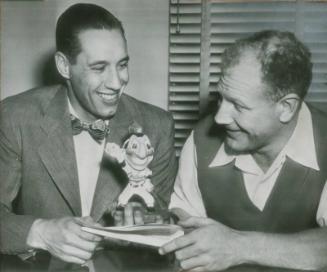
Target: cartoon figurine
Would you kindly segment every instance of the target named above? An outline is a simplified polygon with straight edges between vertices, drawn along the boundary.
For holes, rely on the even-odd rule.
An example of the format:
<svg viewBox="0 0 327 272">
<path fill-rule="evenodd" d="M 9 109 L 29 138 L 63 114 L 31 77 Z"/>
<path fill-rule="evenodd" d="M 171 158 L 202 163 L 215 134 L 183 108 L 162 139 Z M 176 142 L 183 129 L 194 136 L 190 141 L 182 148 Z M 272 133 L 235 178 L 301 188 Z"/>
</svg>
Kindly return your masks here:
<svg viewBox="0 0 327 272">
<path fill-rule="evenodd" d="M 132 135 L 126 140 L 121 148 L 115 143 L 106 143 L 105 153 L 117 161 L 128 176 L 129 183 L 120 195 L 118 199 L 118 206 L 125 206 L 133 195 L 137 195 L 143 199 L 146 205 L 150 208 L 154 208 L 154 199 L 151 193 L 153 189 L 153 185 L 150 180 L 152 172 L 148 167 L 153 158 L 154 150 L 148 137 L 142 132 L 142 127 L 135 123 L 128 129 Z"/>
</svg>

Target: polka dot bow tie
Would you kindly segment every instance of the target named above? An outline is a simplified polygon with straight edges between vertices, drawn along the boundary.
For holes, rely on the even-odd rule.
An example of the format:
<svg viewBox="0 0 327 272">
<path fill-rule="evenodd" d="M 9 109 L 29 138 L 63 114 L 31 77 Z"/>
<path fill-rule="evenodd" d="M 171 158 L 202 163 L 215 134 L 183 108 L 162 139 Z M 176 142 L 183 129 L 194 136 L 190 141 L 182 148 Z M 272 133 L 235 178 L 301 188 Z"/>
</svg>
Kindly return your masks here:
<svg viewBox="0 0 327 272">
<path fill-rule="evenodd" d="M 95 121 L 92 123 L 87 123 L 80 120 L 76 117 L 72 115 L 71 116 L 71 123 L 72 127 L 73 135 L 77 135 L 81 133 L 83 131 L 88 131 L 92 138 L 98 142 L 101 142 L 109 133 L 109 127 L 104 120 L 99 119 Z"/>
</svg>

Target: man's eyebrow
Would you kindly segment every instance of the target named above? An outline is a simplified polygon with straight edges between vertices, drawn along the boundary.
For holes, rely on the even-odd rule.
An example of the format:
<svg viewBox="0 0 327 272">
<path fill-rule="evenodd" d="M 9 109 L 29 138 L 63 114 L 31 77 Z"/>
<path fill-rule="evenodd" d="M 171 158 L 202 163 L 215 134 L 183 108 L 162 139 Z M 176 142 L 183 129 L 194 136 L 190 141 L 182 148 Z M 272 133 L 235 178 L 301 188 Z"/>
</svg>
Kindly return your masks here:
<svg viewBox="0 0 327 272">
<path fill-rule="evenodd" d="M 225 83 L 228 83 L 228 79 L 226 82 L 222 76 L 218 82 L 217 86 L 217 90 L 216 90 L 220 97 L 225 99 L 229 101 L 233 101 L 233 102 L 238 104 L 246 108 L 250 109 L 250 107 L 243 102 L 243 101 L 236 97 L 231 98 L 228 94 L 228 91 L 227 93 L 223 93 L 224 87 L 226 91 L 227 87 L 228 89 L 228 85 Z"/>
<path fill-rule="evenodd" d="M 219 80 L 218 81 L 218 82 L 216 86 L 218 92 L 220 93 L 222 90 L 227 88 L 227 85 L 226 84 L 223 76 L 221 76 Z"/>
<path fill-rule="evenodd" d="M 101 65 L 105 65 L 109 63 L 106 61 L 101 60 L 99 61 L 94 61 L 90 63 L 89 62 L 89 66 Z"/>
<path fill-rule="evenodd" d="M 91 62 L 87 65 L 91 66 L 100 65 L 104 65 L 108 64 L 108 61 L 102 60 L 100 60 L 96 61 L 98 60 Z M 118 61 L 118 63 L 124 62 L 128 62 L 130 58 L 128 57 L 130 56 L 127 56 Z"/>
</svg>

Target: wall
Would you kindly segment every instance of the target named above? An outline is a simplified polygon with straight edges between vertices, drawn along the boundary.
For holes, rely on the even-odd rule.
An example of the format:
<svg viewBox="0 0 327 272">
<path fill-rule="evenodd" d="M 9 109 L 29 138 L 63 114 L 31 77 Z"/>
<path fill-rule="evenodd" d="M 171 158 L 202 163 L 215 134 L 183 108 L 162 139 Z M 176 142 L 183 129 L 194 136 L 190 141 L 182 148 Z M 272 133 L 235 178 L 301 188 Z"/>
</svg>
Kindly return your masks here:
<svg viewBox="0 0 327 272">
<path fill-rule="evenodd" d="M 130 58 L 130 80 L 126 92 L 142 100 L 156 105 L 167 110 L 168 93 L 168 17 L 169 1 L 161 0 L 100 0 L 96 1 L 50 0 L 39 1 L 1 1 L 1 99 L 28 89 L 52 81 L 45 69 L 52 60 L 52 55 L 54 51 L 55 37 L 54 39 L 55 24 L 57 17 L 70 5 L 79 2 L 89 2 L 98 4 L 108 9 L 118 17 L 123 23 L 126 33 Z"/>
</svg>

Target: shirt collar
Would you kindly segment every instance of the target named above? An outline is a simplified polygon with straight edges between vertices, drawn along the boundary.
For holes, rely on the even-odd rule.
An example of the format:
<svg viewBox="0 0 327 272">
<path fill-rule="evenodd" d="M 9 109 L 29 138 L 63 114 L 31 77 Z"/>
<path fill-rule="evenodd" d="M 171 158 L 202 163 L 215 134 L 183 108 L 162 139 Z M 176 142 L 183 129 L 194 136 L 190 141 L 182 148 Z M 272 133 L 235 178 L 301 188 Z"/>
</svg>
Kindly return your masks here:
<svg viewBox="0 0 327 272">
<path fill-rule="evenodd" d="M 291 137 L 284 149 L 285 154 L 293 160 L 305 166 L 319 171 L 320 170 L 318 165 L 315 145 L 314 138 L 312 120 L 312 116 L 307 106 L 304 102 L 299 113 L 297 124 Z"/>
<path fill-rule="evenodd" d="M 71 114 L 78 118 L 79 118 L 79 117 L 75 110 L 72 106 L 69 98 L 67 97 L 69 111 L 70 113 Z"/>
<path fill-rule="evenodd" d="M 299 112 L 298 119 L 296 126 L 292 135 L 287 143 L 281 152 L 281 154 L 289 157 L 293 160 L 302 165 L 319 171 L 319 167 L 317 161 L 316 151 L 315 147 L 311 114 L 306 104 L 304 102 Z M 251 169 L 253 169 L 253 172 L 257 172 L 259 167 L 253 158 L 250 154 L 244 154 L 236 155 L 228 154 L 226 151 L 224 142 L 219 149 L 216 155 L 208 167 L 213 167 L 222 166 L 227 164 L 235 160 L 235 165 L 243 171 L 248 171 L 252 172 Z"/>
</svg>

